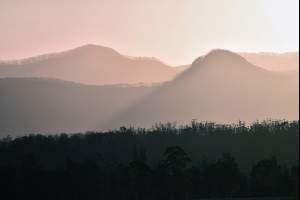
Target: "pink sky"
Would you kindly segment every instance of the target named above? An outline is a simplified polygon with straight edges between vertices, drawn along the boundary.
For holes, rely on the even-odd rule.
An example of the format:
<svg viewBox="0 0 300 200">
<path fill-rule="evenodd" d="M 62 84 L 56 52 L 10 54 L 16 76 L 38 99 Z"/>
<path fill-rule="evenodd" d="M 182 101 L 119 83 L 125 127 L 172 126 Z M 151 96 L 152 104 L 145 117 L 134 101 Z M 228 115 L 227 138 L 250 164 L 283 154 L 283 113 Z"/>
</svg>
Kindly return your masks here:
<svg viewBox="0 0 300 200">
<path fill-rule="evenodd" d="M 299 51 L 299 0 L 293 0 L 166 0 L 80 0 L 76 1 L 72 0 L 0 0 L 0 59 L 16 59 L 45 53 L 61 51 L 90 43 L 110 47 L 126 55 L 139 56 L 153 56 L 173 65 L 177 65 L 189 63 L 197 57 L 207 52 L 213 48 L 223 48 L 235 51 L 252 52 L 271 51 L 276 52 Z"/>
</svg>

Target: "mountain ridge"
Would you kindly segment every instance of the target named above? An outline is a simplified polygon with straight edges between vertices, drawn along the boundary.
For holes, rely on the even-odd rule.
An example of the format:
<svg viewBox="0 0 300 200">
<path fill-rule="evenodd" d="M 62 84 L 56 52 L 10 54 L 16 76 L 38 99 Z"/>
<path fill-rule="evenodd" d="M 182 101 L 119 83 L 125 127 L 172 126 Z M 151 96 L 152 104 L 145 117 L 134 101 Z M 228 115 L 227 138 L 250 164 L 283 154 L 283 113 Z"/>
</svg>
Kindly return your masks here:
<svg viewBox="0 0 300 200">
<path fill-rule="evenodd" d="M 107 85 L 116 84 L 135 85 L 143 83 L 145 84 L 160 83 L 171 80 L 178 77 L 193 64 L 202 60 L 209 60 L 209 57 L 215 57 L 215 54 L 228 54 L 227 57 L 234 53 L 223 49 L 213 49 L 204 56 L 196 58 L 192 64 L 190 64 L 173 67 L 162 61 L 156 58 L 150 57 L 137 57 L 124 55 L 111 48 L 99 45 L 88 44 L 79 47 L 56 53 L 45 54 L 18 60 L 14 60 L 0 61 L 0 77 L 13 77 L 17 78 L 26 77 L 39 77 L 59 79 L 91 85 Z M 279 68 L 284 71 L 299 70 L 298 63 L 299 52 L 291 52 L 286 54 L 266 53 L 237 53 L 241 57 L 254 65 L 269 71 L 280 71 Z M 270 69 L 274 65 L 274 70 Z M 235 60 L 228 59 L 232 62 Z"/>
<path fill-rule="evenodd" d="M 80 47 L 59 53 L 47 54 L 26 59 L 0 63 L 0 77 L 37 77 L 54 78 L 93 85 L 118 84 L 133 84 L 146 83 L 146 84 L 162 82 L 172 79 L 179 71 L 185 68 L 176 69 L 155 58 L 145 57 L 131 57 L 123 55 L 110 48 L 96 45 L 85 45 Z"/>
<path fill-rule="evenodd" d="M 54 59 L 64 57 L 75 53 L 76 54 L 91 50 L 94 51 L 105 50 L 113 54 L 125 57 L 134 60 L 142 60 L 144 59 L 149 60 L 153 60 L 164 64 L 170 66 L 170 65 L 163 61 L 159 59 L 154 57 L 142 56 L 128 56 L 120 53 L 112 48 L 100 45 L 91 44 L 88 44 L 62 51 L 49 53 L 41 54 L 18 59 L 8 59 L 0 60 L 0 64 L 20 65 L 25 64 L 30 64 L 36 62 L 45 61 L 50 59 Z"/>
</svg>

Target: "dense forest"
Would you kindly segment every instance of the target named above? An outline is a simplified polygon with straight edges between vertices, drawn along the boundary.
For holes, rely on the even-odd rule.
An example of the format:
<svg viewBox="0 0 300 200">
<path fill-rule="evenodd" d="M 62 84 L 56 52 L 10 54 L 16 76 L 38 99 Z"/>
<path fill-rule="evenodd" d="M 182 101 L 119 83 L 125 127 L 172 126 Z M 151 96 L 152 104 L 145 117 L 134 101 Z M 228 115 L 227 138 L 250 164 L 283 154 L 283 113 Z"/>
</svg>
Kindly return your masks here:
<svg viewBox="0 0 300 200">
<path fill-rule="evenodd" d="M 72 134 L 63 133 L 54 135 L 48 135 L 34 134 L 12 138 L 8 136 L 0 140 L 0 191 L 2 199 L 87 199 L 120 200 L 124 199 L 149 200 L 153 199 L 172 200 L 198 199 L 216 197 L 285 197 L 298 196 L 299 174 L 299 121 L 288 121 L 268 120 L 261 122 L 256 122 L 248 126 L 242 122 L 231 125 L 192 121 L 189 125 L 177 127 L 175 123 L 157 124 L 150 129 L 127 127 L 105 132 L 92 132 Z"/>
</svg>

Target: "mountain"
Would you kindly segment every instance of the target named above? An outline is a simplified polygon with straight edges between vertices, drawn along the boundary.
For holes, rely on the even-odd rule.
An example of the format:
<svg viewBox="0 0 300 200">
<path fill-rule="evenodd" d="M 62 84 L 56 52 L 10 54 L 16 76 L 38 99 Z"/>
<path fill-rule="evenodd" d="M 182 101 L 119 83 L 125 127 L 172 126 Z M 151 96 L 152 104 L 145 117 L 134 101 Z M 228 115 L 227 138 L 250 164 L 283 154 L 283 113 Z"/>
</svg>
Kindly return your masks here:
<svg viewBox="0 0 300 200">
<path fill-rule="evenodd" d="M 291 52 L 287 53 L 281 53 L 283 54 L 275 53 L 239 53 L 239 54 L 251 63 L 255 65 L 259 66 L 265 69 L 273 71 L 282 71 L 299 70 L 299 52 Z"/>
<path fill-rule="evenodd" d="M 242 57 L 229 51 L 216 49 L 196 59 L 189 68 L 182 72 L 169 82 L 148 86 L 125 86 L 121 85 L 103 86 L 94 86 L 81 84 L 53 79 L 37 78 L 0 78 L 0 136 L 11 135 L 21 135 L 31 133 L 79 132 L 114 129 L 122 126 L 149 127 L 157 122 L 176 122 L 180 124 L 188 123 L 194 119 L 201 121 L 211 121 L 219 123 L 232 123 L 240 120 L 248 122 L 270 118 L 274 119 L 299 120 L 299 76 L 295 76 L 296 72 L 282 73 L 268 71 L 252 64 Z"/>
<path fill-rule="evenodd" d="M 7 77 L 42 77 L 58 79 L 92 85 L 121 84 L 157 83 L 171 80 L 176 74 L 185 68 L 179 67 L 172 67 L 154 58 L 142 57 L 130 57 L 122 55 L 115 51 L 107 47 L 92 45 L 87 45 L 64 52 L 48 54 L 20 60 L 4 61 L 0 61 L 0 77 L 4 78 Z"/>
<path fill-rule="evenodd" d="M 190 67 L 190 65 L 185 65 L 172 67 L 157 59 L 148 57 L 131 57 L 123 55 L 110 48 L 90 44 L 66 51 L 58 53 L 53 53 L 41 55 L 34 57 L 18 60 L 0 61 L 0 78 L 4 78 L 9 77 L 13 78 L 32 77 L 39 77 L 59 79 L 86 84 L 93 85 L 122 84 L 135 84 L 144 83 L 148 84 L 168 81 L 172 79 L 176 76 Z M 269 53 L 238 53 L 251 63 L 266 69 L 274 71 L 282 71 L 299 70 L 299 52 L 292 52 L 283 54 Z"/>
<path fill-rule="evenodd" d="M 1 78 L 0 83 L 0 137 L 7 135 L 20 135 L 32 133 L 42 133 L 83 132 L 90 130 L 100 130 L 103 124 L 137 102 L 144 96 L 149 93 L 158 86 L 152 85 L 153 86 L 124 87 L 115 85 L 113 86 L 92 86 L 52 79 L 38 78 Z"/>
<path fill-rule="evenodd" d="M 200 121 L 212 121 L 222 123 L 232 123 L 240 120 L 248 122 L 253 122 L 256 120 L 262 120 L 267 118 L 292 120 L 299 119 L 299 88 L 297 79 L 292 79 L 288 76 L 284 74 L 267 71 L 252 64 L 242 57 L 229 51 L 216 49 L 210 52 L 206 55 L 195 60 L 190 67 L 174 80 L 159 87 L 137 104 L 135 104 L 120 116 L 112 120 L 106 125 L 109 127 L 121 125 L 131 125 L 148 127 L 157 122 L 176 122 L 179 124 L 187 123 L 193 119 Z"/>
</svg>

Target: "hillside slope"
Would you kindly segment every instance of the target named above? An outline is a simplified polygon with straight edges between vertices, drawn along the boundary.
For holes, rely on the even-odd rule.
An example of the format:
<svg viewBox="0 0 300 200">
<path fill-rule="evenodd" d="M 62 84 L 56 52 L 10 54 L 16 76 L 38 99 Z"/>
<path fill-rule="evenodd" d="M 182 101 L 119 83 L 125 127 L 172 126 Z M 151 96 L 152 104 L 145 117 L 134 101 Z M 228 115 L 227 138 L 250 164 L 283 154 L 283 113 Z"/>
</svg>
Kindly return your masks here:
<svg viewBox="0 0 300 200">
<path fill-rule="evenodd" d="M 121 112 L 139 101 L 142 97 L 146 95 L 157 86 L 122 87 L 118 86 L 90 86 L 57 80 L 36 78 L 5 78 L 0 80 L 0 136 L 11 135 L 20 135 L 32 133 L 41 133 L 45 134 L 49 133 L 74 132 L 83 132 L 91 130 L 100 130 L 104 122 L 113 118 Z"/>
<path fill-rule="evenodd" d="M 240 56 L 231 52 L 224 50 L 214 50 L 204 56 L 200 57 L 193 62 L 192 66 L 174 80 L 163 85 L 141 101 L 125 112 L 118 118 L 114 119 L 108 126 L 122 125 L 121 124 L 141 126 L 149 126 L 156 122 L 160 122 L 175 121 L 181 124 L 187 123 L 193 119 L 200 121 L 211 121 L 223 123 L 231 123 L 240 120 L 251 122 L 268 118 L 293 120 L 299 118 L 299 102 L 298 81 L 283 74 L 268 71 L 253 65 Z"/>
</svg>

